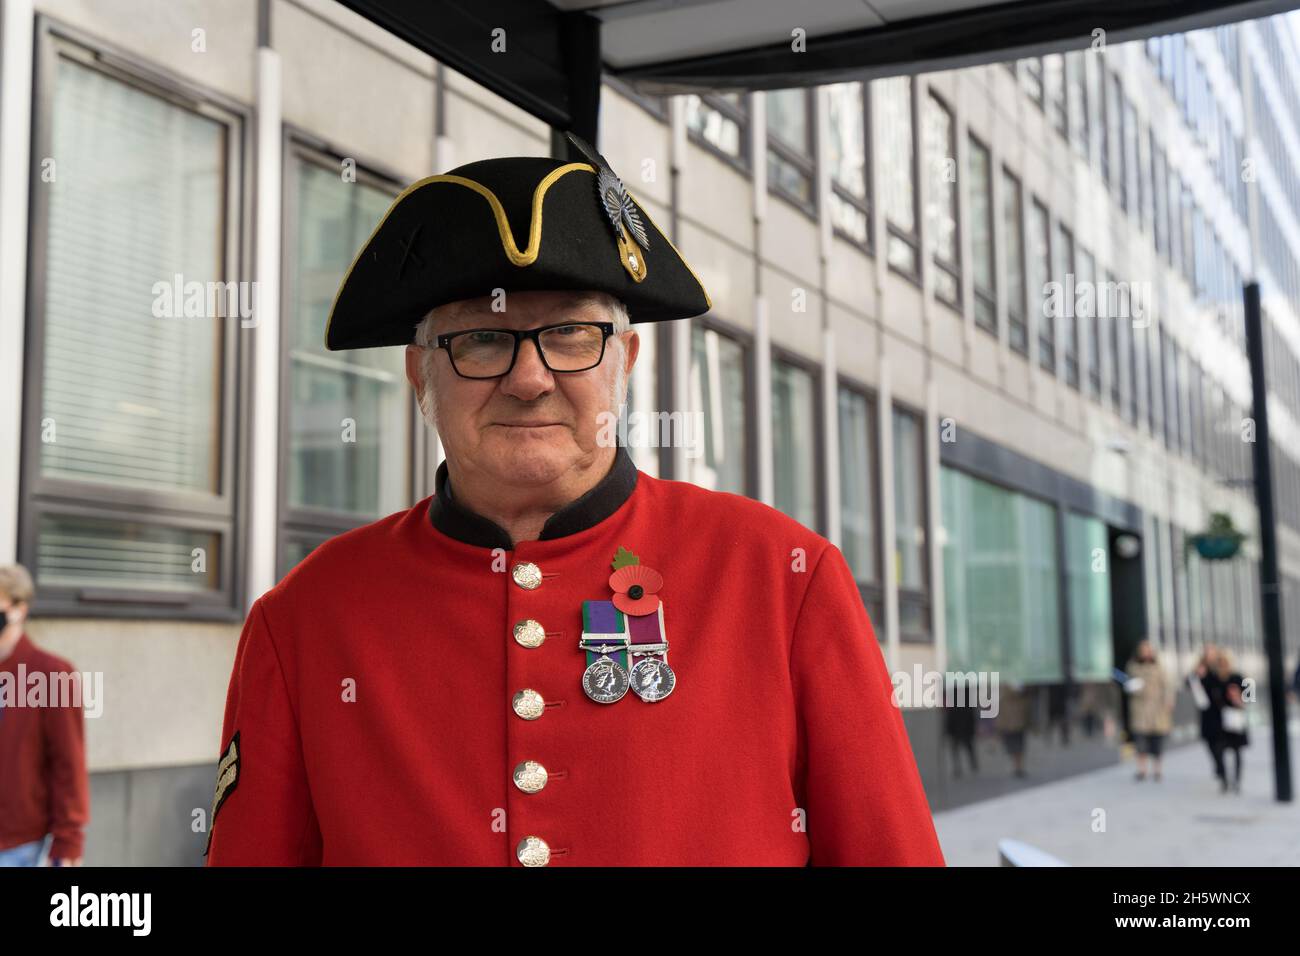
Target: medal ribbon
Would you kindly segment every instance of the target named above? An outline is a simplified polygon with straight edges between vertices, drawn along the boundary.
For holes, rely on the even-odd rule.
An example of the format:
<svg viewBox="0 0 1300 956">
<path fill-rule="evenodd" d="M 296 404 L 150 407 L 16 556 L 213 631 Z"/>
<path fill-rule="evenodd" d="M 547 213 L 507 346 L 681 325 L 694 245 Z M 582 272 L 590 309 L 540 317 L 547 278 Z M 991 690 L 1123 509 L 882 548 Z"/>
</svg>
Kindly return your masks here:
<svg viewBox="0 0 1300 956">
<path fill-rule="evenodd" d="M 627 647 L 629 639 L 627 624 L 628 618 L 609 600 L 583 601 L 583 629 L 582 638 L 586 652 L 586 667 L 607 655 L 626 669 L 629 665 Z M 601 644 L 612 647 L 605 655 L 591 647 Z"/>
<path fill-rule="evenodd" d="M 632 655 L 632 664 L 648 658 L 655 658 L 667 664 L 667 650 L 663 619 L 663 604 L 660 600 L 657 610 L 653 613 L 637 616 L 628 616 L 627 620 L 631 637 L 631 644 L 634 649 L 639 645 L 664 645 L 661 649 Z"/>
</svg>

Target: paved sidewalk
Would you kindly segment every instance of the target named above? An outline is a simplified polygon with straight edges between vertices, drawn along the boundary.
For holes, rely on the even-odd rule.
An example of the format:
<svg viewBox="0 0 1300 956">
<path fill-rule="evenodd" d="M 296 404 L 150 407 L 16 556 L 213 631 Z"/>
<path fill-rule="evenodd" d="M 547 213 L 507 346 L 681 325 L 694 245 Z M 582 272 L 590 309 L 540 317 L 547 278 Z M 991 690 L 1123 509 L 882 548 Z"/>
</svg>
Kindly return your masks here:
<svg viewBox="0 0 1300 956">
<path fill-rule="evenodd" d="M 1075 866 L 1300 866 L 1300 792 L 1290 805 L 1273 801 L 1272 739 L 1269 728 L 1251 727 L 1251 745 L 1244 750 L 1242 793 L 1221 794 L 1206 747 L 1198 741 L 1166 752 L 1163 782 L 1136 782 L 1134 759 L 1049 784 L 935 814 L 935 825 L 949 866 L 998 866 L 997 843 L 1005 837 L 1020 840 Z M 1300 727 L 1291 727 L 1292 782 L 1300 786 Z"/>
</svg>

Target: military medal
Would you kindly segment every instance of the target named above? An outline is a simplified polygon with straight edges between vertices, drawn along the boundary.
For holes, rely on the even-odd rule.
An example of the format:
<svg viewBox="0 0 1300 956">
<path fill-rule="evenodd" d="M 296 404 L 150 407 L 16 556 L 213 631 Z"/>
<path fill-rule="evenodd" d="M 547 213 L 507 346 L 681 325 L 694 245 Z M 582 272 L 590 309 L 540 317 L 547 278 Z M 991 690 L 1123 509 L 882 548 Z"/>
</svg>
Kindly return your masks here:
<svg viewBox="0 0 1300 956">
<path fill-rule="evenodd" d="M 653 614 L 629 618 L 631 637 L 630 649 L 634 662 L 630 675 L 631 689 L 643 700 L 650 703 L 656 702 L 668 696 L 675 687 L 676 677 L 666 660 L 668 645 L 664 636 L 662 602 Z"/>
<path fill-rule="evenodd" d="M 629 679 L 631 688 L 644 702 L 653 703 L 666 698 L 675 689 L 676 675 L 667 662 L 668 643 L 665 636 L 662 601 L 656 596 L 663 584 L 663 578 L 657 571 L 642 564 L 637 556 L 621 547 L 612 564 L 614 572 L 608 581 L 615 594 L 612 604 L 626 614 L 630 640 L 629 649 L 633 662 Z"/>
<path fill-rule="evenodd" d="M 583 601 L 583 629 L 579 647 L 585 652 L 588 664 L 582 676 L 583 691 L 590 699 L 599 703 L 612 703 L 621 699 L 629 689 L 630 679 L 626 663 L 629 638 L 624 614 L 610 601 Z"/>
</svg>

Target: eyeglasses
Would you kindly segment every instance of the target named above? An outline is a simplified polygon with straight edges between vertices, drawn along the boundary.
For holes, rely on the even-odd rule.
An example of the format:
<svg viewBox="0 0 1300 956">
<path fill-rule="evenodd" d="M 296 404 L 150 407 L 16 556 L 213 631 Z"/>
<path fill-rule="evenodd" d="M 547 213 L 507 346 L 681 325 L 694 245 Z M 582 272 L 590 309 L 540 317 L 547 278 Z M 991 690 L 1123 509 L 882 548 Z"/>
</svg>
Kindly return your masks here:
<svg viewBox="0 0 1300 956">
<path fill-rule="evenodd" d="M 474 379 L 498 378 L 508 374 L 514 368 L 522 340 L 533 341 L 546 368 L 552 372 L 578 372 L 588 370 L 600 364 L 608 337 L 614 333 L 613 322 L 575 323 L 570 322 L 523 330 L 489 328 L 473 329 L 439 335 L 436 340 L 436 347 L 447 351 L 454 369 L 459 376 Z"/>
</svg>

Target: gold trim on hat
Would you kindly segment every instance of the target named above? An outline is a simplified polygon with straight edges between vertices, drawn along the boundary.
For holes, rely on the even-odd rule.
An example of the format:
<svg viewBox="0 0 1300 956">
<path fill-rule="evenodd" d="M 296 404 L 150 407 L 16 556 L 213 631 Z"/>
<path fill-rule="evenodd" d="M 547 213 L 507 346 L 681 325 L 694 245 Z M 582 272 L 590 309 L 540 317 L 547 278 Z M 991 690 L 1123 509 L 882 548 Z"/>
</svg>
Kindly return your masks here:
<svg viewBox="0 0 1300 956">
<path fill-rule="evenodd" d="M 594 166 L 588 163 L 569 163 L 552 170 L 538 183 L 533 195 L 528 244 L 522 251 L 517 246 L 502 204 L 497 196 L 489 187 L 463 176 L 444 174 L 427 177 L 412 184 L 400 192 L 356 254 L 339 285 L 331 304 L 324 335 L 325 348 L 329 349 L 329 332 L 339 298 L 357 264 L 391 214 L 405 198 L 417 190 L 431 184 L 445 182 L 464 186 L 484 197 L 492 210 L 505 254 L 513 265 L 524 267 L 534 264 L 540 252 L 542 225 L 542 209 L 545 195 L 551 185 L 570 172 L 584 171 L 596 174 Z M 642 204 L 636 203 L 655 229 L 661 234 L 696 281 L 710 309 L 711 300 L 702 282 L 666 234 L 656 226 Z M 643 279 L 645 266 L 642 260 L 641 269 Z M 625 259 L 624 266 L 633 271 Z"/>
</svg>

